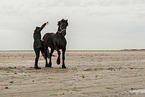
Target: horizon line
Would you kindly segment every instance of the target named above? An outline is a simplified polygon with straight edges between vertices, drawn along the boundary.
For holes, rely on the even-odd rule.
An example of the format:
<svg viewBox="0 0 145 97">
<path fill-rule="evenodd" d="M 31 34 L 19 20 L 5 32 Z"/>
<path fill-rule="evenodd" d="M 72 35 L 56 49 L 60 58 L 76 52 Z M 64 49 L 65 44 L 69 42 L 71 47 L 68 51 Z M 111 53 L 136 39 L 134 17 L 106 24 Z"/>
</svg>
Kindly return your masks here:
<svg viewBox="0 0 145 97">
<path fill-rule="evenodd" d="M 69 50 L 140 50 L 145 49 L 145 48 L 125 48 L 121 49 L 66 49 Z M 17 50 L 21 51 L 25 51 L 23 50 L 27 51 L 34 50 L 32 49 L 0 49 L 0 51 L 19 51 Z"/>
</svg>

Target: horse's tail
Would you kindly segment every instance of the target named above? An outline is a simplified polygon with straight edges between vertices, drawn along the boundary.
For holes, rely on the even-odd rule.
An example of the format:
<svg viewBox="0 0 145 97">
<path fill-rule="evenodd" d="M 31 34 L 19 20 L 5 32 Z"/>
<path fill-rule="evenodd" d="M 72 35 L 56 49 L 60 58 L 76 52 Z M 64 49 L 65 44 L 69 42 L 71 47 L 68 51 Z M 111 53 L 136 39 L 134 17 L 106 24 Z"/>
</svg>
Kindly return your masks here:
<svg viewBox="0 0 145 97">
<path fill-rule="evenodd" d="M 41 49 L 41 53 L 44 59 L 45 59 L 45 54 Z"/>
<path fill-rule="evenodd" d="M 49 58 L 50 58 L 50 55 L 48 49 L 45 54 L 45 50 L 44 41 L 45 40 L 41 39 L 42 49 L 41 48 L 41 53 L 44 58 L 44 60 L 46 56 Z M 47 54 L 48 55 L 46 55 L 46 54 Z"/>
<path fill-rule="evenodd" d="M 45 54 L 43 50 L 41 50 L 41 53 L 44 59 L 45 59 L 46 54 Z M 47 52 L 47 58 L 50 58 L 50 55 L 48 49 Z"/>
</svg>

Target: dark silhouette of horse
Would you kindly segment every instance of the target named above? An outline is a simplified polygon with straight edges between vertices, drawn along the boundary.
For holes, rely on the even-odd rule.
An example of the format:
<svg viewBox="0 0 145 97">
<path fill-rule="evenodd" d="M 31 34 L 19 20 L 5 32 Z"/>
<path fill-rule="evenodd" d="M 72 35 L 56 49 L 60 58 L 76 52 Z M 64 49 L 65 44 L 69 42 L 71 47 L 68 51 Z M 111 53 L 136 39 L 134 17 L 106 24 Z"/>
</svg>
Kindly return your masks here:
<svg viewBox="0 0 145 97">
<path fill-rule="evenodd" d="M 60 21 L 58 21 L 58 31 L 55 33 L 46 33 L 43 38 L 44 42 L 43 40 L 43 50 L 42 54 L 44 57 L 46 61 L 46 63 L 45 67 L 51 67 L 52 65 L 52 63 L 51 58 L 54 51 L 55 50 L 56 50 L 58 54 L 57 63 L 59 66 L 60 62 L 60 53 L 61 55 L 60 48 L 62 51 L 62 68 L 66 68 L 65 63 L 65 56 L 66 46 L 67 42 L 65 38 L 66 33 L 66 29 L 68 25 L 68 20 L 63 19 Z M 48 47 L 52 48 L 51 49 L 51 51 L 48 55 Z M 49 65 L 47 62 L 47 58 L 51 59 L 49 61 Z"/>
<path fill-rule="evenodd" d="M 41 51 L 43 47 L 42 44 L 43 41 L 41 39 L 41 31 L 45 26 L 48 22 L 44 23 L 41 27 L 37 27 L 35 28 L 33 36 L 34 40 L 33 49 L 34 47 L 35 55 L 36 55 L 34 68 L 37 69 L 42 69 L 38 67 L 38 60 L 40 55 L 40 51 Z"/>
</svg>

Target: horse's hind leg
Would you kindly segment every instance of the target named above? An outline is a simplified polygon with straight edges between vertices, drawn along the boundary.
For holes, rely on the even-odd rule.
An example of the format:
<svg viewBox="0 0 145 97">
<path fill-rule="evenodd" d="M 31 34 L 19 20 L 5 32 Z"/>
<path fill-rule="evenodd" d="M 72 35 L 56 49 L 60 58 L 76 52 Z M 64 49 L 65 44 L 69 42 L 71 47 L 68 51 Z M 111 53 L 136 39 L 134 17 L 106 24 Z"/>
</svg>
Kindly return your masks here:
<svg viewBox="0 0 145 97">
<path fill-rule="evenodd" d="M 48 65 L 47 58 L 47 54 L 45 54 L 45 59 L 46 63 L 45 67 L 50 67 Z"/>
<path fill-rule="evenodd" d="M 52 65 L 52 60 L 51 62 L 52 55 L 54 51 L 52 48 L 50 54 L 49 60 L 50 58 L 48 66 L 49 67 L 53 66 Z"/>
<path fill-rule="evenodd" d="M 47 60 L 48 55 L 48 51 L 47 53 L 48 49 L 46 47 L 44 50 L 44 55 L 46 56 L 44 56 L 46 63 L 45 67 L 49 67 Z"/>
<path fill-rule="evenodd" d="M 40 54 L 40 50 L 38 48 L 36 51 L 35 49 L 36 58 L 35 59 L 35 63 L 34 68 L 37 69 L 42 69 L 38 67 L 38 62 Z"/>
<path fill-rule="evenodd" d="M 66 49 L 62 49 L 62 68 L 66 68 L 65 63 L 65 53 Z"/>
<path fill-rule="evenodd" d="M 58 66 L 60 63 L 60 52 L 61 51 L 57 50 L 58 55 L 57 62 Z"/>
</svg>

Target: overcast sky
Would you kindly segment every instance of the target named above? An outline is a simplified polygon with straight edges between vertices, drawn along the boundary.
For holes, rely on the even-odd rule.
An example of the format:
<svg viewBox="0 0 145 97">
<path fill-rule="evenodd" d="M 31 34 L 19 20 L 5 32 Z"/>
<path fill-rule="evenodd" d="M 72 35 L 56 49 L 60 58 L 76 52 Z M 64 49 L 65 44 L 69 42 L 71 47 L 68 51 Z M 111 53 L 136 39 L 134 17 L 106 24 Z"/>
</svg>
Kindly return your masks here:
<svg viewBox="0 0 145 97">
<path fill-rule="evenodd" d="M 0 7 L 0 49 L 33 49 L 33 33 L 36 26 L 41 26 L 44 22 L 48 21 L 49 23 L 42 32 L 42 36 L 47 32 L 57 32 L 57 22 L 63 18 L 69 20 L 69 25 L 67 29 L 67 33 L 66 38 L 68 42 L 67 49 L 112 49 L 135 48 L 145 48 L 145 0 L 1 0 Z"/>
</svg>

